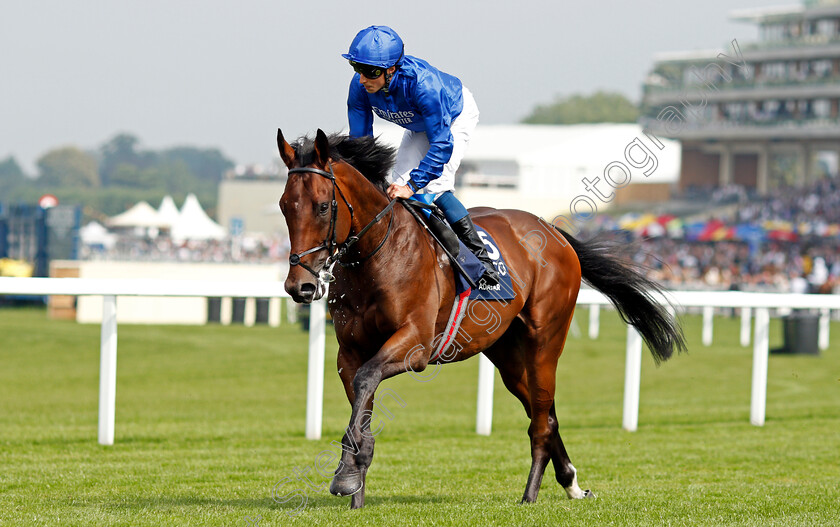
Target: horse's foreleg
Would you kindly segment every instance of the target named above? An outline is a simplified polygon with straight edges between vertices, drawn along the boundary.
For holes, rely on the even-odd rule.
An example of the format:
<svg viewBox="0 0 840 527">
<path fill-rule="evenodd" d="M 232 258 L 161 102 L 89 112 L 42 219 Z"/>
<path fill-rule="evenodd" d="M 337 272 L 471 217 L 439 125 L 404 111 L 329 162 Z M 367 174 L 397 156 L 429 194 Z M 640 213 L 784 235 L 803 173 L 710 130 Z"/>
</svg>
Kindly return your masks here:
<svg viewBox="0 0 840 527">
<path fill-rule="evenodd" d="M 341 442 L 342 451 L 341 458 L 330 485 L 330 493 L 339 496 L 351 496 L 351 507 L 358 508 L 364 505 L 364 492 L 363 487 L 364 477 L 356 463 L 356 454 L 360 453 L 360 435 L 351 433 L 352 427 L 348 426 Z M 355 413 L 357 399 L 353 381 L 362 362 L 359 356 L 340 347 L 338 354 L 337 363 L 338 372 L 343 384 L 347 398 L 353 410 L 351 417 L 352 424 Z M 365 409 L 370 409 L 366 405 Z"/>
<path fill-rule="evenodd" d="M 337 496 L 351 496 L 351 508 L 361 508 L 364 504 L 364 486 L 366 472 L 372 461 L 374 444 L 374 438 L 370 432 L 369 419 L 363 420 L 361 424 L 354 426 L 356 412 L 351 413 L 351 421 L 342 439 L 342 453 L 341 460 L 330 485 L 330 492 Z M 372 397 L 369 402 L 361 408 L 362 415 L 369 415 L 373 405 Z M 361 398 L 357 397 L 356 402 Z"/>
<path fill-rule="evenodd" d="M 367 470 L 372 460 L 374 443 L 373 437 L 370 433 L 369 423 L 363 423 L 363 427 L 354 431 L 349 426 L 342 440 L 342 455 L 341 460 L 330 485 L 330 492 L 337 496 L 351 496 L 351 509 L 356 509 L 364 506 L 365 496 L 365 478 Z M 370 411 L 372 404 L 364 409 Z"/>
<path fill-rule="evenodd" d="M 352 411 L 350 421 L 342 441 L 342 458 L 330 486 L 330 492 L 339 496 L 351 495 L 351 508 L 361 508 L 364 504 L 365 475 L 373 459 L 375 438 L 370 429 L 375 392 L 381 382 L 390 377 L 411 368 L 417 369 L 416 360 L 406 360 L 410 350 L 410 344 L 418 341 L 414 329 L 404 328 L 392 336 L 374 357 L 358 368 L 352 381 Z M 428 358 L 428 353 L 419 355 L 423 368 Z"/>
</svg>

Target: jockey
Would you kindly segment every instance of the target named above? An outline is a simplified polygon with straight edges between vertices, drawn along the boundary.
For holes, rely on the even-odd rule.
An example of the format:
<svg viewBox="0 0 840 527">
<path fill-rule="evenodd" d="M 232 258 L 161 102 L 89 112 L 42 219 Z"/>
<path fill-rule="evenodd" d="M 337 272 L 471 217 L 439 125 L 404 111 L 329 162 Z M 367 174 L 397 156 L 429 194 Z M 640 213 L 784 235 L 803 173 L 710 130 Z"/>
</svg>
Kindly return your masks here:
<svg viewBox="0 0 840 527">
<path fill-rule="evenodd" d="M 373 136 L 373 114 L 405 128 L 387 193 L 390 198 L 410 198 L 416 193 L 434 195 L 434 202 L 443 212 L 448 222 L 460 240 L 475 254 L 485 267 L 482 279 L 489 287 L 499 283 L 499 276 L 465 207 L 454 195 L 454 178 L 479 117 L 479 111 L 471 93 L 458 78 L 438 70 L 423 60 L 404 54 L 404 43 L 394 30 L 386 26 L 372 26 L 359 32 L 354 39 L 347 54 L 343 54 L 355 71 L 349 90 L 348 115 L 351 137 Z"/>
</svg>

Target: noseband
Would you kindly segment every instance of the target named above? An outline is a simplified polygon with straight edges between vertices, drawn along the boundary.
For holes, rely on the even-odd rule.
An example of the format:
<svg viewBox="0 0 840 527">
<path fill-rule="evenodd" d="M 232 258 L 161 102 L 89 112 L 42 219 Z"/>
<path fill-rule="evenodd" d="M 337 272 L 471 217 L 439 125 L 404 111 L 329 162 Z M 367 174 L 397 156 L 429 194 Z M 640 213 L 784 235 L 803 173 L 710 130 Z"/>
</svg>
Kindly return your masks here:
<svg viewBox="0 0 840 527">
<path fill-rule="evenodd" d="M 329 163 L 329 172 L 314 168 L 305 167 L 288 169 L 288 174 L 301 173 L 311 173 L 319 175 L 329 180 L 332 184 L 331 214 L 329 231 L 326 238 L 321 244 L 300 253 L 291 254 L 289 258 L 290 266 L 300 266 L 320 280 L 322 275 L 300 261 L 302 257 L 325 249 L 329 256 L 323 268 L 326 273 L 325 279 L 330 282 L 335 278 L 328 272 L 334 263 L 347 267 L 354 267 L 376 254 L 382 247 L 390 234 L 393 217 L 391 213 L 386 233 L 379 245 L 368 255 L 354 262 L 347 263 L 339 261 L 347 252 L 369 229 L 383 218 L 392 209 L 396 199 L 390 201 L 388 205 L 381 211 L 356 235 L 351 235 L 342 243 L 336 243 L 336 229 L 338 205 L 336 198 L 336 189 L 348 208 L 351 218 L 351 230 L 354 217 L 354 210 L 337 183 L 331 163 Z"/>
</svg>

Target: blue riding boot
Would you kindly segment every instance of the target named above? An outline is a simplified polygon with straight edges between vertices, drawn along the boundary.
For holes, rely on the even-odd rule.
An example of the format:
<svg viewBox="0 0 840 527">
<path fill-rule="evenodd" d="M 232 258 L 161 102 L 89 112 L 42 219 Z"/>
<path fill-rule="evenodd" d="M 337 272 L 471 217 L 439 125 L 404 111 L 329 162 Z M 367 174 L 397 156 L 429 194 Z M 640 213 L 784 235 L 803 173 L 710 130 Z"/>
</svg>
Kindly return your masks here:
<svg viewBox="0 0 840 527">
<path fill-rule="evenodd" d="M 489 288 L 500 284 L 500 279 L 492 260 L 489 256 L 484 243 L 478 235 L 470 216 L 466 215 L 461 219 L 451 224 L 452 229 L 464 244 L 484 265 L 485 271 L 480 280 L 484 282 Z"/>
</svg>

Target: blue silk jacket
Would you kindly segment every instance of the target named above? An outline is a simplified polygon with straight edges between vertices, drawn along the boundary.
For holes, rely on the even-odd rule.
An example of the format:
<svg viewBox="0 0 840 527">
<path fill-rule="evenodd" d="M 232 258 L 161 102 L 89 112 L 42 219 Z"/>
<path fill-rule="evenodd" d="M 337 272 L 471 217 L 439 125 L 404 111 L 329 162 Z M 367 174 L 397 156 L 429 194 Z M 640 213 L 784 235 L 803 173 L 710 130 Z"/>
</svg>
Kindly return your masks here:
<svg viewBox="0 0 840 527">
<path fill-rule="evenodd" d="M 431 181 L 441 176 L 444 166 L 450 159 L 453 147 L 453 137 L 449 127 L 463 109 L 462 83 L 459 79 L 437 69 L 420 59 L 406 55 L 399 63 L 388 87 L 388 96 L 383 90 L 369 95 L 359 80 L 359 74 L 355 74 L 351 82 L 348 99 L 348 117 L 351 137 L 373 136 L 373 114 L 415 132 L 426 132 L 430 145 L 429 151 L 416 169 L 411 171 L 411 181 L 417 189 L 423 188 Z"/>
</svg>

